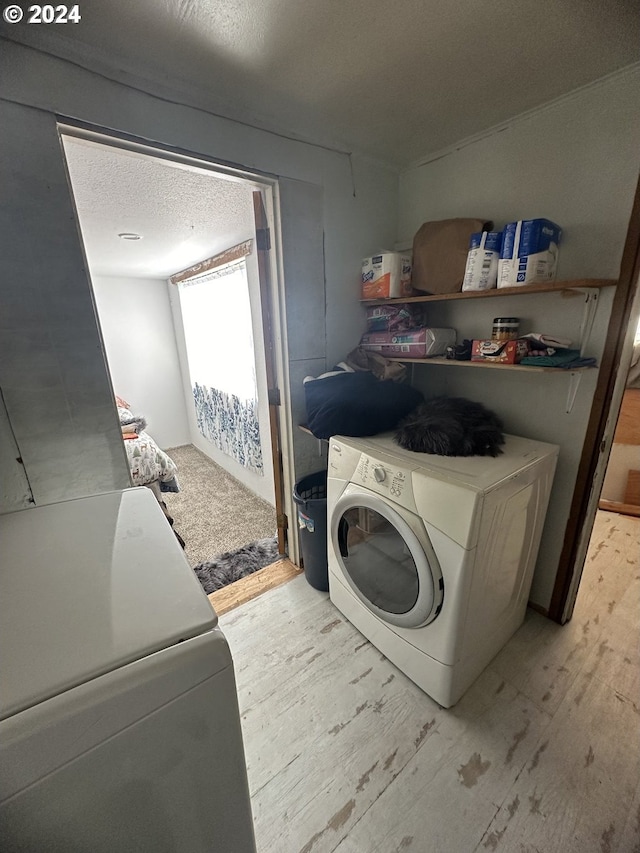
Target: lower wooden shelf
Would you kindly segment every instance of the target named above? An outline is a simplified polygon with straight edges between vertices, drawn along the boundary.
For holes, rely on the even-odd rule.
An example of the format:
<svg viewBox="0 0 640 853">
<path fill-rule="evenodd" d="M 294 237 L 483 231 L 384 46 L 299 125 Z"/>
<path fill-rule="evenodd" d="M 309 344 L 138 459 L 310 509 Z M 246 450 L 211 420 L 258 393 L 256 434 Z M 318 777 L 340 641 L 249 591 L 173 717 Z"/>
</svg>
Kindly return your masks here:
<svg viewBox="0 0 640 853">
<path fill-rule="evenodd" d="M 569 377 L 569 384 L 565 411 L 568 415 L 572 411 L 582 373 L 596 369 L 592 366 L 569 368 L 514 364 L 502 364 L 489 362 L 463 361 L 438 357 L 431 358 L 392 358 L 388 360 L 409 364 L 419 364 L 469 368 L 489 369 L 507 371 L 515 371 L 532 373 L 552 373 L 558 375 L 564 375 Z M 299 425 L 299 429 L 308 434 L 313 435 L 306 425 Z"/>
<path fill-rule="evenodd" d="M 504 364 L 488 362 L 464 361 L 435 357 L 433 358 L 391 358 L 390 360 L 407 363 L 453 366 L 487 369 L 494 369 L 524 371 L 530 373 L 545 373 L 568 374 L 578 372 L 582 372 L 594 369 L 594 367 L 560 368 L 561 367 L 540 367 L 533 365 L 509 364 Z"/>
</svg>

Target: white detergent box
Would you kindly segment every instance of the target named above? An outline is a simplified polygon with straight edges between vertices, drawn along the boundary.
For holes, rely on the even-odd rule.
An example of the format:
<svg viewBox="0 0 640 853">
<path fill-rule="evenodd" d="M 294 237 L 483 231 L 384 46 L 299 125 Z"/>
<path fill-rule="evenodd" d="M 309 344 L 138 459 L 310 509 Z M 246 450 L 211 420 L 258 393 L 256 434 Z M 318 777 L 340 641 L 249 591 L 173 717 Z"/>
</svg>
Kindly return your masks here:
<svg viewBox="0 0 640 853">
<path fill-rule="evenodd" d="M 470 240 L 470 244 L 462 287 L 462 291 L 483 291 L 497 287 L 498 266 L 502 241 L 502 232 L 485 232 L 472 233 Z"/>
<path fill-rule="evenodd" d="M 558 255 L 558 249 L 562 233 L 561 228 L 551 221 L 544 219 L 533 219 L 513 222 L 506 225 L 503 234 L 502 247 L 498 264 L 498 288 L 519 286 L 535 283 L 547 283 L 555 281 Z"/>
<path fill-rule="evenodd" d="M 412 295 L 411 277 L 412 265 L 410 255 L 394 252 L 384 252 L 362 260 L 362 280 L 361 298 L 365 300 L 370 299 L 393 298 L 404 297 Z"/>
</svg>

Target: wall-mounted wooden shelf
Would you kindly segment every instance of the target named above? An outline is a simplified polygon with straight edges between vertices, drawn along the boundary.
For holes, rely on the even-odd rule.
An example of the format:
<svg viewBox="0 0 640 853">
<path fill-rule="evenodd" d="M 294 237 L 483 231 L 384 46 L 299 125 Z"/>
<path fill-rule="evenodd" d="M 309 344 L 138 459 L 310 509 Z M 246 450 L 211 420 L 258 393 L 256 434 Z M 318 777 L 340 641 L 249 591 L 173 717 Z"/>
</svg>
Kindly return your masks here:
<svg viewBox="0 0 640 853">
<path fill-rule="evenodd" d="M 457 360 L 436 357 L 419 359 L 403 358 L 394 358 L 390 360 L 411 364 L 438 365 L 442 366 L 474 368 L 524 372 L 532 374 L 553 373 L 570 377 L 565 410 L 567 414 L 572 411 L 582 373 L 596 369 L 595 367 L 584 367 L 568 368 L 514 364 L 500 364 L 488 362 L 458 361 Z"/>
<path fill-rule="evenodd" d="M 520 296 L 538 293 L 548 293 L 610 287 L 617 285 L 616 279 L 576 279 L 555 282 L 549 284 L 541 283 L 508 288 L 496 288 L 485 291 L 469 291 L 432 295 L 424 295 L 386 299 L 377 299 L 361 300 L 362 303 L 371 305 L 442 301 L 465 299 Z"/>
<path fill-rule="evenodd" d="M 442 365 L 488 369 L 513 370 L 531 373 L 546 373 L 567 374 L 586 371 L 595 369 L 592 367 L 565 368 L 555 367 L 547 367 L 531 365 L 511 364 L 503 364 L 490 362 L 462 361 L 437 357 L 429 358 L 410 358 L 390 357 L 390 360 L 411 364 Z"/>
</svg>

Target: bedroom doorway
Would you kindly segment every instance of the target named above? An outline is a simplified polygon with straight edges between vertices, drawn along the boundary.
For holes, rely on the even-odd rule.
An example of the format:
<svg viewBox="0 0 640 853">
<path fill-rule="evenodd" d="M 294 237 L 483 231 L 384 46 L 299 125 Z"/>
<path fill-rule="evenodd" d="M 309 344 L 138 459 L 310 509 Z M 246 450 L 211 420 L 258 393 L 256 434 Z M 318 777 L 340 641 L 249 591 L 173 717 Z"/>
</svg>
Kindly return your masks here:
<svg viewBox="0 0 640 853">
<path fill-rule="evenodd" d="M 131 454 L 136 440 L 124 441 L 135 486 L 146 476 L 155 480 L 152 485 L 186 543 L 187 556 L 193 565 L 257 539 L 276 538 L 279 553 L 285 553 L 287 520 L 283 486 L 277 340 L 283 344 L 277 291 L 278 263 L 268 248 L 277 219 L 277 191 L 273 180 L 89 132 L 63 128 L 61 138 L 103 342 L 104 352 L 114 391 L 136 419 L 163 468 L 156 478 L 147 461 Z M 164 492 L 164 477 L 175 464 L 180 492 Z M 230 259 L 225 253 L 240 246 L 242 251 Z"/>
</svg>

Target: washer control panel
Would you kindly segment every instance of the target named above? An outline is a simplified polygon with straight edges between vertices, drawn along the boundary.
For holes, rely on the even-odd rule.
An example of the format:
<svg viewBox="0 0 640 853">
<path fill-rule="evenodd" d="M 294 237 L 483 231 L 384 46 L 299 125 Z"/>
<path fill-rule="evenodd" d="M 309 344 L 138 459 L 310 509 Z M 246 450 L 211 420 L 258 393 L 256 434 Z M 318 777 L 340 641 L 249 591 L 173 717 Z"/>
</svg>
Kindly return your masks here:
<svg viewBox="0 0 640 853">
<path fill-rule="evenodd" d="M 353 482 L 363 485 L 380 494 L 387 495 L 401 503 L 408 486 L 410 479 L 406 472 L 393 467 L 377 459 L 374 459 L 363 453 L 360 457 L 356 470 L 352 478 Z"/>
</svg>

